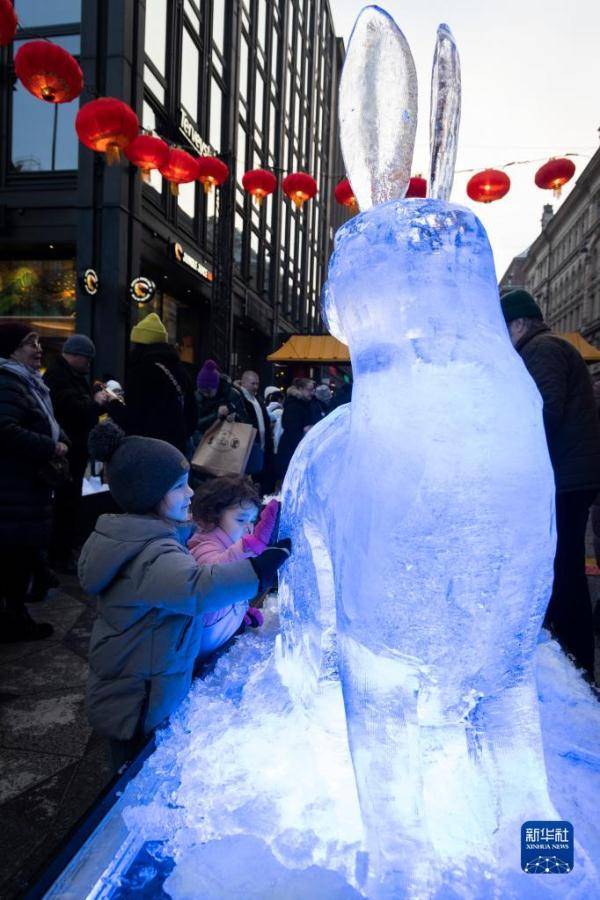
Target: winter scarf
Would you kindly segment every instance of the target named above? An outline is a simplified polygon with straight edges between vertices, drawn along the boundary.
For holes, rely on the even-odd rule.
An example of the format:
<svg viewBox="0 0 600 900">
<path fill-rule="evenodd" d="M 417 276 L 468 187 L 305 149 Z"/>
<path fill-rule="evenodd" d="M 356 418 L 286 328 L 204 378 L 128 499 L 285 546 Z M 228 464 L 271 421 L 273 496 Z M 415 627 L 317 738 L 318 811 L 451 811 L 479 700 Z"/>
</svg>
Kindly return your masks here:
<svg viewBox="0 0 600 900">
<path fill-rule="evenodd" d="M 49 389 L 38 372 L 14 360 L 0 357 L 0 368 L 13 373 L 23 382 L 27 385 L 50 425 L 52 438 L 54 442 L 58 442 L 60 435 L 60 427 L 54 416 L 54 412 Z"/>
</svg>

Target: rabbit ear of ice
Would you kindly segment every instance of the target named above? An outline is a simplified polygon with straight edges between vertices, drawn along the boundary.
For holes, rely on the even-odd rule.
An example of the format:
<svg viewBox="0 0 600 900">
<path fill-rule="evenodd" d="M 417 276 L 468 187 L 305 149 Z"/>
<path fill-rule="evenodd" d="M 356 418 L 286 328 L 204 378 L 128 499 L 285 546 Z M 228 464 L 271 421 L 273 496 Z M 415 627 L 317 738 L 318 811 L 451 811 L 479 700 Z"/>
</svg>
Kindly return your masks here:
<svg viewBox="0 0 600 900">
<path fill-rule="evenodd" d="M 447 25 L 441 24 L 438 28 L 432 73 L 430 121 L 430 146 L 431 162 L 429 196 L 444 201 L 449 200 L 453 182 L 457 150 L 461 107 L 461 81 L 459 56 L 454 38 Z"/>
<path fill-rule="evenodd" d="M 347 174 L 360 209 L 364 210 L 391 199 L 403 198 L 409 183 L 417 123 L 417 76 L 411 51 L 403 34 L 391 17 L 377 6 L 369 6 L 361 11 L 353 29 L 341 78 L 339 100 L 339 110 L 341 145 Z"/>
</svg>

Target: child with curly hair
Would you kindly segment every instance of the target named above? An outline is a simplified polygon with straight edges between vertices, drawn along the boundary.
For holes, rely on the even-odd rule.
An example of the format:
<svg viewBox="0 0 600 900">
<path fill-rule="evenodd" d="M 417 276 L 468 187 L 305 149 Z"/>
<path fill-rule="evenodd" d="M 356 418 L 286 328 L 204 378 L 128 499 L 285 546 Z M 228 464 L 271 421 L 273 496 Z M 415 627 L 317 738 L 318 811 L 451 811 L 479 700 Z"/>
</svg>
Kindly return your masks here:
<svg viewBox="0 0 600 900">
<path fill-rule="evenodd" d="M 279 501 L 271 500 L 259 514 L 261 500 L 251 480 L 242 476 L 225 476 L 207 481 L 197 489 L 191 504 L 192 516 L 198 529 L 188 543 L 188 548 L 199 565 L 226 564 L 257 557 L 267 549 L 274 530 L 279 509 Z M 240 601 L 220 610 L 204 614 L 202 644 L 198 659 L 206 658 L 233 636 L 242 624 L 257 627 L 263 624 L 263 616 L 259 609 L 248 607 L 248 602 Z"/>
</svg>

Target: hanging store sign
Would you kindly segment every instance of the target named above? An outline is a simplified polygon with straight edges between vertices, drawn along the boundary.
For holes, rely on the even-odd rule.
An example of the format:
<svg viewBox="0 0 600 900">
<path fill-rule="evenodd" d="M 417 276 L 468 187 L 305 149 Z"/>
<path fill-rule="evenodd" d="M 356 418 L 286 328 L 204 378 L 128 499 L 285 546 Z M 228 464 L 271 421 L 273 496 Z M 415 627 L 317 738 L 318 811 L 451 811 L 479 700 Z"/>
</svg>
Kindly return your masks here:
<svg viewBox="0 0 600 900">
<path fill-rule="evenodd" d="M 137 303 L 143 305 L 149 302 L 153 299 L 156 289 L 156 285 L 151 279 L 141 276 L 136 278 L 131 282 L 130 289 L 130 297 Z"/>
<path fill-rule="evenodd" d="M 204 278 L 209 281 L 213 281 L 213 272 L 202 262 L 184 250 L 181 244 L 174 241 L 171 245 L 173 255 L 178 262 L 193 270 Z"/>
<path fill-rule="evenodd" d="M 211 156 L 215 155 L 215 151 L 198 133 L 188 115 L 183 108 L 180 109 L 179 130 L 181 132 L 200 156 Z"/>
<path fill-rule="evenodd" d="M 98 293 L 99 287 L 99 277 L 95 270 L 89 268 L 84 271 L 81 276 L 81 284 L 84 291 L 90 296 L 94 296 Z"/>
</svg>

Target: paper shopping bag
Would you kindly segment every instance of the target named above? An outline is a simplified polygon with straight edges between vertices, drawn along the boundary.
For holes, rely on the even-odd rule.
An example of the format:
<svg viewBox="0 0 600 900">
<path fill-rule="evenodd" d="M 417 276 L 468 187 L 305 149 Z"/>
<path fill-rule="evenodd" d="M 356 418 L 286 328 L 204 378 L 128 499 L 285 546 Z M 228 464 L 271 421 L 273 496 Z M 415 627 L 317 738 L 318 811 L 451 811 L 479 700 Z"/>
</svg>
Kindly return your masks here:
<svg viewBox="0 0 600 900">
<path fill-rule="evenodd" d="M 205 433 L 192 458 L 192 466 L 202 474 L 217 476 L 244 474 L 250 453 L 256 437 L 257 431 L 253 426 L 244 423 L 223 421 L 216 424 Z"/>
</svg>

